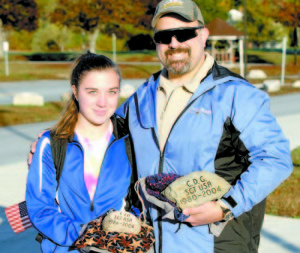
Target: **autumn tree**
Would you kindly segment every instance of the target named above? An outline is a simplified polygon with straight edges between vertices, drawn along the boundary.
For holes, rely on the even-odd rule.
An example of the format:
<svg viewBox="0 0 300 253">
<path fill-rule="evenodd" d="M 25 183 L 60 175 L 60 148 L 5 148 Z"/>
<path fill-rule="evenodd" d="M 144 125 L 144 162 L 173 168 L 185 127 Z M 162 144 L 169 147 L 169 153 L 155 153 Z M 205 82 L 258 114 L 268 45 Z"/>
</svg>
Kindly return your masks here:
<svg viewBox="0 0 300 253">
<path fill-rule="evenodd" d="M 232 0 L 231 3 L 231 7 L 233 8 L 237 8 L 241 6 L 242 4 L 243 6 L 243 1 L 246 1 L 244 0 Z"/>
<path fill-rule="evenodd" d="M 300 38 L 299 39 L 300 19 L 300 4 L 299 0 L 289 0 L 291 1 L 285 0 L 281 0 L 277 2 L 278 10 L 278 11 L 274 13 L 274 18 L 285 26 L 292 30 L 292 43 L 291 43 L 294 48 L 294 65 L 297 65 L 297 50 Z"/>
<path fill-rule="evenodd" d="M 3 54 L 2 49 L 2 42 L 5 38 L 5 32 L 6 32 L 12 29 L 17 30 L 23 30 L 32 31 L 37 28 L 38 13 L 37 6 L 35 0 L 0 0 L 0 41 L 1 45 L 0 50 L 0 56 L 4 55 Z"/>
<path fill-rule="evenodd" d="M 247 36 L 247 40 L 250 41 L 257 46 L 261 46 L 264 43 L 270 41 L 280 41 L 282 37 L 283 37 L 285 33 L 285 29 L 281 24 L 277 23 L 273 16 L 273 14 L 277 7 L 273 2 L 264 0 L 252 0 L 250 5 L 248 1 L 246 12 L 246 18 Z M 244 30 L 244 23 L 240 22 L 236 27 L 240 30 Z"/>
<path fill-rule="evenodd" d="M 141 15 L 138 20 L 137 25 L 143 27 L 147 30 L 152 31 L 151 23 L 157 6 L 161 0 L 144 0 L 143 3 L 142 7 L 144 8 L 144 15 Z"/>
<path fill-rule="evenodd" d="M 89 48 L 93 53 L 95 50 L 96 40 L 100 33 L 107 33 L 112 30 L 106 28 L 110 27 L 117 28 L 125 24 L 137 24 L 138 19 L 143 15 L 145 10 L 143 7 L 142 0 L 133 0 L 129 1 L 119 0 L 91 0 L 87 1 L 83 0 L 58 0 L 56 8 L 51 14 L 51 21 L 65 26 L 72 29 L 80 29 L 83 34 L 87 34 L 88 38 Z"/>
<path fill-rule="evenodd" d="M 231 4 L 232 6 L 231 0 L 194 0 L 194 1 L 198 6 L 200 9 L 206 24 L 218 17 L 224 20 L 227 20 L 228 16 L 228 11 L 230 10 Z M 145 15 L 139 20 L 139 24 L 144 26 L 144 27 L 148 29 L 152 29 L 151 26 L 151 22 L 155 12 L 155 10 L 158 4 L 162 0 L 144 0 L 143 3 L 144 3 L 144 7 L 146 10 Z"/>
<path fill-rule="evenodd" d="M 54 24 L 50 22 L 51 15 L 55 9 L 57 5 L 57 0 L 36 0 L 39 12 L 39 28 L 34 34 L 31 46 L 33 50 L 42 51 L 52 50 L 50 49 L 56 50 L 58 47 L 62 52 L 65 51 L 65 45 L 70 43 L 72 37 L 72 33 L 68 29 L 68 28 L 61 23 Z"/>
<path fill-rule="evenodd" d="M 231 5 L 231 1 L 229 0 L 194 0 L 194 1 L 199 7 L 203 16 L 205 23 L 207 24 L 209 23 L 216 18 L 219 18 L 223 20 L 227 20 L 228 18 L 228 13 L 230 9 Z"/>
</svg>

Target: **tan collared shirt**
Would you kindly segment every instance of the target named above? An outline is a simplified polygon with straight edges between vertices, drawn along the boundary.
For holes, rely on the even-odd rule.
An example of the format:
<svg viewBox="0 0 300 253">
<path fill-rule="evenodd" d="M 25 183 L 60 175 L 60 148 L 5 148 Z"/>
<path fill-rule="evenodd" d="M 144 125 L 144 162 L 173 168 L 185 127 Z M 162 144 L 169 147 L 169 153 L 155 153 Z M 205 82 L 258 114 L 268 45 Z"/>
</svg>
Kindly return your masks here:
<svg viewBox="0 0 300 253">
<path fill-rule="evenodd" d="M 157 99 L 157 107 L 156 111 L 157 119 L 157 123 L 159 134 L 159 138 L 160 150 L 162 151 L 165 145 L 166 140 L 175 121 L 179 115 L 185 107 L 195 91 L 198 87 L 201 81 L 207 74 L 213 65 L 214 61 L 213 57 L 206 53 L 205 54 L 205 60 L 196 73 L 189 82 L 181 85 L 180 86 L 176 85 L 171 81 L 167 79 L 167 73 L 165 69 L 162 70 L 160 77 L 160 85 L 158 86 Z"/>
</svg>

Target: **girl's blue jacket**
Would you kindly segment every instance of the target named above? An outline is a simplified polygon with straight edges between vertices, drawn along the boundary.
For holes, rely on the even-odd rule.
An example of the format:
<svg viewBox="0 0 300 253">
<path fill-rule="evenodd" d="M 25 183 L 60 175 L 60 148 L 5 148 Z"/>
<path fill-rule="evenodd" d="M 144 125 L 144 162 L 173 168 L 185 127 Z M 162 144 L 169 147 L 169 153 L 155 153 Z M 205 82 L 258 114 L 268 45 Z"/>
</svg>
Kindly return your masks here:
<svg viewBox="0 0 300 253">
<path fill-rule="evenodd" d="M 64 165 L 57 190 L 56 172 L 53 162 L 50 144 L 50 132 L 45 132 L 37 144 L 37 148 L 30 167 L 27 180 L 26 198 L 28 211 L 30 219 L 35 228 L 44 236 L 41 245 L 42 252 L 46 253 L 59 252 L 68 252 L 69 248 L 79 236 L 82 225 L 96 218 L 112 208 L 116 210 L 120 210 L 126 197 L 127 201 L 129 197 L 131 178 L 131 166 L 127 156 L 125 147 L 128 136 L 121 127 L 117 132 L 118 128 L 114 123 L 114 130 L 103 161 L 94 198 L 90 199 L 84 180 L 84 154 L 83 149 L 75 133 L 73 140 L 68 142 Z"/>
</svg>

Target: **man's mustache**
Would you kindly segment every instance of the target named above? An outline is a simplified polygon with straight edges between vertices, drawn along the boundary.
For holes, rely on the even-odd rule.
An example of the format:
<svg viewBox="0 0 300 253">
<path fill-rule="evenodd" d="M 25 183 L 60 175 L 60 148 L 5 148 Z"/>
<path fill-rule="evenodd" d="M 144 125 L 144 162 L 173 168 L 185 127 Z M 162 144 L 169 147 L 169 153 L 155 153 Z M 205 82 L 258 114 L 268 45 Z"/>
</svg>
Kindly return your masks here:
<svg viewBox="0 0 300 253">
<path fill-rule="evenodd" d="M 189 57 L 191 53 L 191 50 L 188 48 L 177 48 L 175 49 L 168 49 L 165 53 L 165 55 L 166 57 L 172 54 L 179 53 L 188 53 Z"/>
</svg>

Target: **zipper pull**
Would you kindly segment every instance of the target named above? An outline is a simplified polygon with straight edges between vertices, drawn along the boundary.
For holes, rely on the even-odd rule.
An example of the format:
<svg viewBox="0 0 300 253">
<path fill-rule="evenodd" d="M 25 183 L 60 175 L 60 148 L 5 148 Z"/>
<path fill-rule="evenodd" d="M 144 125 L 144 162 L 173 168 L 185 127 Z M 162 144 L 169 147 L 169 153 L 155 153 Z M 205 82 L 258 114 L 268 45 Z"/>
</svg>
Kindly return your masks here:
<svg viewBox="0 0 300 253">
<path fill-rule="evenodd" d="M 93 213 L 94 209 L 94 204 L 92 200 L 91 202 L 90 209 Z"/>
</svg>

